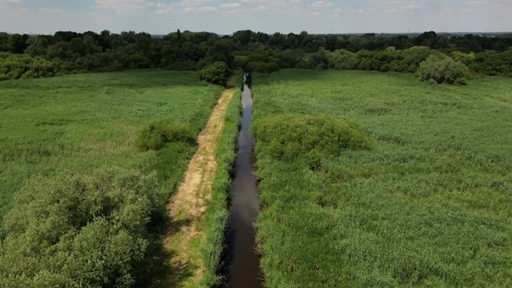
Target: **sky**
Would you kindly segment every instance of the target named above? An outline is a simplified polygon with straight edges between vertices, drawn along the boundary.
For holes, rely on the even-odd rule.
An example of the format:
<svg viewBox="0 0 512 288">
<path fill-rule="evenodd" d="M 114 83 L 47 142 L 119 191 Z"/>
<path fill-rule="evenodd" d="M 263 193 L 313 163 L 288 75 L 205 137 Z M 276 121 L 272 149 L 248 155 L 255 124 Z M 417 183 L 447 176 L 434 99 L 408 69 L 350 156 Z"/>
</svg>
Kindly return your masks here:
<svg viewBox="0 0 512 288">
<path fill-rule="evenodd" d="M 74 31 L 79 32 L 108 30 L 114 33 L 125 31 L 145 32 L 153 34 L 166 34 L 177 30 L 206 31 L 221 34 L 231 34 L 236 31 L 248 29 L 268 33 L 299 33 L 303 31 L 311 33 L 409 33 L 430 31 L 443 32 L 512 32 L 512 0 L 373 0 L 348 1 L 320 0 L 170 0 L 0 0 L 0 31 L 11 33 L 44 34 L 52 34 L 57 31 Z"/>
</svg>

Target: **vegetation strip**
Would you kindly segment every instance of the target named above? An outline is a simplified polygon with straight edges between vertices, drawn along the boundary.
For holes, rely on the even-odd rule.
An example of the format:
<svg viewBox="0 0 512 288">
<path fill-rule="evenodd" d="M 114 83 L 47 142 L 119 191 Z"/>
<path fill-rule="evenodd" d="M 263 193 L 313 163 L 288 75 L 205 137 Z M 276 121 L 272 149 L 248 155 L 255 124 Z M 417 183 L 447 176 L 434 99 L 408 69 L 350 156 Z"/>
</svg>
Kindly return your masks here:
<svg viewBox="0 0 512 288">
<path fill-rule="evenodd" d="M 254 72 L 268 73 L 287 68 L 394 71 L 399 72 L 416 72 L 420 64 L 433 54 L 437 59 L 429 60 L 430 71 L 423 71 L 421 78 L 428 81 L 464 83 L 465 72 L 489 75 L 512 75 L 512 38 L 510 33 L 484 34 L 440 34 L 430 31 L 420 34 L 386 34 L 316 35 L 305 32 L 284 34 L 279 33 L 269 34 L 247 30 L 238 31 L 229 36 L 205 32 L 177 31 L 160 37 L 146 33 L 124 32 L 117 34 L 104 30 L 99 34 L 90 31 L 83 33 L 59 31 L 52 35 L 9 34 L 0 32 L 0 81 L 7 79 L 49 77 L 56 75 L 89 71 L 114 71 L 143 68 L 163 68 L 186 71 L 197 70 L 201 79 L 224 85 L 230 69 L 241 69 Z M 438 72 L 447 73 L 447 78 Z"/>
<path fill-rule="evenodd" d="M 217 165 L 217 172 L 213 183 L 212 192 L 212 198 L 208 205 L 206 220 L 205 240 L 201 246 L 201 252 L 205 267 L 203 278 L 200 284 L 201 287 L 218 287 L 225 281 L 223 267 L 223 259 L 226 240 L 225 236 L 228 223 L 229 214 L 228 207 L 228 194 L 232 184 L 231 171 L 237 154 L 236 152 L 240 120 L 240 108 L 241 104 L 240 91 L 236 93 L 228 108 L 225 118 L 224 128 L 222 134 L 216 153 Z"/>
<path fill-rule="evenodd" d="M 216 174 L 217 164 L 215 153 L 224 124 L 224 116 L 235 91 L 231 89 L 223 92 L 214 109 L 208 122 L 198 138 L 198 148 L 188 166 L 184 180 L 167 206 L 168 212 L 172 222 L 171 227 L 165 240 L 165 248 L 171 254 L 170 265 L 172 269 L 167 280 L 168 287 L 178 283 L 180 287 L 196 287 L 202 277 L 204 270 L 204 265 L 200 253 L 200 243 L 204 238 L 205 214 L 207 207 L 207 202 L 211 199 L 212 183 Z"/>
</svg>

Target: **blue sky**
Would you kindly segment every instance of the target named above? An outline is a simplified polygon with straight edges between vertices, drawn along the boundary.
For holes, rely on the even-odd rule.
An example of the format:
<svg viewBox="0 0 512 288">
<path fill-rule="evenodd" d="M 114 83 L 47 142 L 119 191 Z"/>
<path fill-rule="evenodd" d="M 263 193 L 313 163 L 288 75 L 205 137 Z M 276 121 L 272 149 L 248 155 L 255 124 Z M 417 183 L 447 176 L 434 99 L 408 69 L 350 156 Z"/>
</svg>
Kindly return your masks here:
<svg viewBox="0 0 512 288">
<path fill-rule="evenodd" d="M 349 0 L 344 1 L 324 0 L 231 0 L 227 1 L 213 0 L 51 0 L 0 0 L 0 30 L 12 33 L 32 33 L 52 34 L 56 31 L 70 30 L 79 32 L 109 30 L 117 33 L 123 31 L 149 32 L 155 34 L 166 34 L 177 29 L 196 31 L 206 31 L 224 34 L 230 34 L 238 30 L 248 29 L 270 33 L 278 32 L 285 33 L 306 31 L 310 33 L 351 33 L 382 32 L 397 33 L 433 31 L 442 32 L 512 32 L 512 0 L 431 0 L 363 0 L 359 1 Z"/>
</svg>

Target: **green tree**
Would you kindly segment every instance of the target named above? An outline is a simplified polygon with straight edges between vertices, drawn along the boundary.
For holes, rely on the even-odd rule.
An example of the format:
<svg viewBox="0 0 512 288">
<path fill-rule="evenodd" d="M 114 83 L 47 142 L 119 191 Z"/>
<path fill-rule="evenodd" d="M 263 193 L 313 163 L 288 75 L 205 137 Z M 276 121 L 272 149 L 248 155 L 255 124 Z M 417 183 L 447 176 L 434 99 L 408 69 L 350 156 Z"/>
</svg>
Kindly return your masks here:
<svg viewBox="0 0 512 288">
<path fill-rule="evenodd" d="M 9 34 L 5 32 L 0 32 L 0 52 L 5 52 L 9 51 L 8 40 L 9 42 Z"/>
<path fill-rule="evenodd" d="M 198 72 L 200 79 L 206 81 L 210 83 L 217 84 L 225 86 L 231 75 L 231 70 L 227 64 L 221 61 L 217 61 Z"/>
<path fill-rule="evenodd" d="M 12 34 L 9 36 L 8 43 L 8 48 L 9 52 L 16 54 L 22 54 L 28 45 L 26 43 L 29 37 L 27 34 L 19 35 L 21 34 Z"/>
<path fill-rule="evenodd" d="M 28 45 L 24 52 L 29 54 L 33 56 L 45 56 L 48 45 L 47 40 L 42 36 L 30 36 L 28 40 L 27 41 L 27 45 Z"/>
<path fill-rule="evenodd" d="M 219 62 L 223 62 L 228 65 L 229 68 L 233 67 L 233 63 L 234 59 L 233 53 L 235 45 L 234 46 L 233 40 L 229 39 L 220 39 L 211 46 L 206 53 L 205 59 L 209 63 Z"/>
<path fill-rule="evenodd" d="M 344 49 L 340 49 L 331 53 L 329 59 L 329 67 L 335 69 L 340 70 L 344 70 L 355 69 L 357 65 L 357 56 L 356 54 Z"/>
</svg>

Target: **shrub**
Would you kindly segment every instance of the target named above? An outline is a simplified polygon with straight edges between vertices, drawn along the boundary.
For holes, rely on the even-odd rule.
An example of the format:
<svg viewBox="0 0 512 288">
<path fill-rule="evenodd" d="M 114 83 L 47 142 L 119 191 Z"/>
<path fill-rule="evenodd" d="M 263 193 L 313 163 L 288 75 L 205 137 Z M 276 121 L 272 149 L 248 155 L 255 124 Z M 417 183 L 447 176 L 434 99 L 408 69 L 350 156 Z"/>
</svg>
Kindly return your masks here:
<svg viewBox="0 0 512 288">
<path fill-rule="evenodd" d="M 27 54 L 13 54 L 3 53 L 0 57 L 0 79 L 13 79 L 26 78 L 49 77 L 53 76 L 57 70 L 57 65 L 54 63 L 40 57 L 33 57 Z"/>
<path fill-rule="evenodd" d="M 356 54 L 349 51 L 343 49 L 339 49 L 331 53 L 331 55 L 329 59 L 329 67 L 338 70 L 346 70 L 355 69 L 357 65 L 357 61 L 358 61 Z"/>
<path fill-rule="evenodd" d="M 138 265 L 142 262 L 148 243 L 148 226 L 157 207 L 157 182 L 154 175 L 147 176 L 133 170 L 112 169 L 98 172 L 94 177 L 79 175 L 64 176 L 50 179 L 41 177 L 34 178 L 18 194 L 13 209 L 5 216 L 5 228 L 7 237 L 0 244 L 0 287 L 132 287 L 135 280 L 135 273 Z"/>
<path fill-rule="evenodd" d="M 267 152 L 277 159 L 292 159 L 300 154 L 311 152 L 321 154 L 337 154 L 348 149 L 370 149 L 370 142 L 356 124 L 347 120 L 336 119 L 325 116 L 280 115 L 265 118 L 255 123 L 252 129 L 257 141 L 264 144 L 260 146 L 269 147 Z"/>
<path fill-rule="evenodd" d="M 463 63 L 454 61 L 451 57 L 431 55 L 425 61 L 421 63 L 419 69 L 418 67 L 417 73 L 421 80 L 426 81 L 432 81 L 437 83 L 460 84 L 466 84 L 466 76 L 468 72 L 467 68 Z"/>
<path fill-rule="evenodd" d="M 166 144 L 173 142 L 182 142 L 191 144 L 195 144 L 195 135 L 191 128 L 187 125 L 169 120 L 158 120 L 150 123 L 139 131 L 136 140 L 136 146 L 142 150 L 159 150 L 166 146 Z"/>
<path fill-rule="evenodd" d="M 199 71 L 199 75 L 200 79 L 210 83 L 226 86 L 228 80 L 229 80 L 231 73 L 229 66 L 225 62 L 217 61 L 203 69 Z"/>
</svg>

